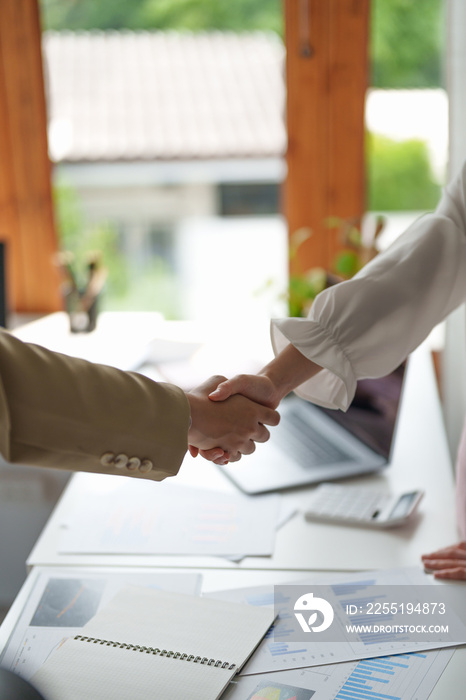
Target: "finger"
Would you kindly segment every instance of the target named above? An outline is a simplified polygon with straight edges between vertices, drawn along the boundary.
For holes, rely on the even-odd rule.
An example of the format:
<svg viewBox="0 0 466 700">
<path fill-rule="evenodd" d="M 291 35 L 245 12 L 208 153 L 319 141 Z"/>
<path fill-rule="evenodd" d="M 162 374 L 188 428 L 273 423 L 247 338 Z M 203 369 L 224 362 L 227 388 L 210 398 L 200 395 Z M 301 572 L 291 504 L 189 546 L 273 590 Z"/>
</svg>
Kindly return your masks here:
<svg viewBox="0 0 466 700">
<path fill-rule="evenodd" d="M 427 554 L 421 556 L 422 561 L 423 561 L 431 559 L 451 558 L 454 556 L 454 552 L 453 548 L 448 550 L 441 550 Z"/>
<path fill-rule="evenodd" d="M 222 448 L 217 447 L 215 448 L 207 449 L 203 449 L 199 450 L 199 454 L 205 459 L 209 461 L 224 460 L 228 461 L 228 455 Z"/>
<path fill-rule="evenodd" d="M 454 551 L 464 551 L 466 554 L 466 542 L 462 542 L 437 550 L 432 553 L 424 555 L 426 557 L 436 557 L 444 555 Z"/>
<path fill-rule="evenodd" d="M 466 560 L 466 551 L 458 545 L 453 546 L 439 550 L 430 554 L 423 555 L 422 558 L 423 561 L 427 559 L 451 559 Z"/>
<path fill-rule="evenodd" d="M 219 384 L 214 391 L 209 394 L 209 398 L 214 401 L 222 401 L 237 393 L 241 393 L 242 381 L 238 378 L 233 378 L 233 379 L 224 381 Z"/>
<path fill-rule="evenodd" d="M 192 445 L 188 445 L 188 449 L 192 457 L 197 457 L 199 453 L 199 449 L 196 447 Z"/>
<path fill-rule="evenodd" d="M 266 407 L 262 407 L 259 416 L 259 422 L 266 425 L 275 426 L 279 425 L 280 419 L 280 414 L 275 410 Z"/>
<path fill-rule="evenodd" d="M 466 566 L 462 565 L 455 559 L 431 559 L 429 560 L 425 560 L 423 561 L 425 568 L 429 569 L 433 571 L 438 570 L 454 568 L 464 568 L 466 571 Z"/>
<path fill-rule="evenodd" d="M 253 436 L 253 438 L 255 442 L 264 443 L 268 441 L 270 437 L 270 433 L 267 428 L 266 429 L 263 425 L 259 424 Z"/>
<path fill-rule="evenodd" d="M 216 465 L 223 466 L 227 465 L 230 461 L 232 461 L 231 459 L 223 457 L 220 458 L 215 460 L 213 460 Z"/>
<path fill-rule="evenodd" d="M 239 452 L 235 452 L 237 453 L 230 454 L 230 462 L 236 462 L 240 460 L 242 456 L 243 455 Z"/>
<path fill-rule="evenodd" d="M 217 388 L 218 385 L 226 381 L 226 377 L 223 375 L 213 375 L 206 380 L 200 385 L 196 387 L 193 391 L 197 393 L 201 393 L 203 395 L 208 395 Z"/>
<path fill-rule="evenodd" d="M 436 572 L 433 576 L 437 579 L 447 579 L 462 580 L 466 580 L 466 569 L 459 567 L 455 567 L 457 568 L 448 569 Z"/>
<path fill-rule="evenodd" d="M 253 453 L 255 451 L 256 447 L 254 441 L 250 440 L 244 443 L 243 443 L 240 449 L 240 452 L 244 455 L 249 455 Z"/>
</svg>

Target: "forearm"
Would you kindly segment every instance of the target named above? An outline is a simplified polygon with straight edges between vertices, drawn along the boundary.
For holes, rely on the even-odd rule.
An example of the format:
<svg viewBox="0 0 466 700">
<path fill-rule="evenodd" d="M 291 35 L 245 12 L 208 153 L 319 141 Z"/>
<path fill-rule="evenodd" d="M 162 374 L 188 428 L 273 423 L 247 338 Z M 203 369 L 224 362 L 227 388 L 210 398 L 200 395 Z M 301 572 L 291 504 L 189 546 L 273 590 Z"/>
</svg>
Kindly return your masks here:
<svg viewBox="0 0 466 700">
<path fill-rule="evenodd" d="M 1 421 L 0 448 L 8 461 L 63 469 L 125 475 L 158 480 L 177 473 L 186 452 L 189 421 L 189 405 L 182 391 L 170 385 L 156 383 L 142 376 L 51 352 L 38 346 L 23 343 L 4 332 L 0 332 L 0 417 Z"/>
<path fill-rule="evenodd" d="M 257 374 L 268 378 L 275 390 L 277 404 L 289 393 L 301 384 L 317 374 L 323 368 L 309 359 L 294 346 L 290 344 L 283 350 Z"/>
<path fill-rule="evenodd" d="M 321 367 L 307 358 L 292 345 L 289 345 L 256 375 L 241 374 L 221 383 L 217 388 L 208 395 L 213 402 L 225 401 L 228 397 L 239 394 L 272 409 L 276 409 L 283 398 L 297 386 L 308 380 L 320 371 Z"/>
<path fill-rule="evenodd" d="M 442 215 L 430 215 L 418 222 L 388 250 L 370 263 L 356 277 L 324 291 L 315 299 L 308 318 L 289 318 L 272 321 L 272 341 L 276 358 L 256 376 L 240 375 L 222 384 L 210 397 L 215 401 L 223 400 L 236 392 L 275 408 L 289 391 L 294 389 L 302 397 L 325 407 L 346 410 L 354 397 L 358 378 L 382 376 L 395 369 L 424 339 L 433 327 L 466 298 L 466 234 L 457 221 Z"/>
<path fill-rule="evenodd" d="M 314 301 L 308 319 L 281 319 L 273 322 L 271 339 L 277 356 L 290 343 L 306 357 L 322 367 L 323 371 L 298 386 L 299 396 L 328 407 L 347 409 L 353 398 L 357 380 L 367 377 L 383 376 L 399 365 L 427 336 L 434 326 L 440 322 L 466 298 L 466 232 L 459 217 L 436 213 L 423 217 L 417 222 L 386 251 L 378 256 L 356 276 L 321 293 Z M 444 199 L 441 211 L 448 210 Z"/>
</svg>

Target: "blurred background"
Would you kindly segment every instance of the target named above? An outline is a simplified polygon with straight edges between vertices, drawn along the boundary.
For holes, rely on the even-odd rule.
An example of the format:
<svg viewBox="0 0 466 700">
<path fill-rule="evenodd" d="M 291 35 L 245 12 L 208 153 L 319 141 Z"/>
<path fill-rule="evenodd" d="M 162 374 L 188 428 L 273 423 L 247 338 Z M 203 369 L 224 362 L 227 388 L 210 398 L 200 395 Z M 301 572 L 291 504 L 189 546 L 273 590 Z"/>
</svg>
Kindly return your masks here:
<svg viewBox="0 0 466 700">
<path fill-rule="evenodd" d="M 60 246 L 81 255 L 88 249 L 102 248 L 109 273 L 102 305 L 107 309 L 159 310 L 168 318 L 208 318 L 226 314 L 230 319 L 286 313 L 289 262 L 287 225 L 284 215 L 283 190 L 287 174 L 286 59 L 284 8 L 281 0 L 239 0 L 231 4 L 214 0 L 122 0 L 115 2 L 84 0 L 41 0 L 42 43 L 48 119 L 48 145 L 53 167 L 54 204 Z M 435 207 L 447 172 L 448 142 L 448 102 L 444 78 L 445 4 L 442 0 L 423 0 L 421 13 L 413 0 L 371 0 L 369 11 L 365 111 L 365 146 L 364 212 L 383 212 L 387 220 L 379 244 L 390 241 L 420 214 Z M 289 1 L 297 6 L 301 30 L 306 18 L 302 2 Z M 362 51 L 348 26 L 350 50 Z M 326 216 L 345 217 L 349 211 L 329 210 Z M 341 168 L 352 167 L 341 153 Z"/>
</svg>

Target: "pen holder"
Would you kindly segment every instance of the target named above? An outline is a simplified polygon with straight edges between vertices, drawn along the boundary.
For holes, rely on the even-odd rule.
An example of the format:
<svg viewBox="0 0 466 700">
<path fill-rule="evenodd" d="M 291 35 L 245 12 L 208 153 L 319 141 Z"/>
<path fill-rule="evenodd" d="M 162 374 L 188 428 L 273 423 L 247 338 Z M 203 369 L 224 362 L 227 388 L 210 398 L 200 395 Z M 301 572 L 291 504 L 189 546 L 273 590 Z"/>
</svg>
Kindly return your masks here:
<svg viewBox="0 0 466 700">
<path fill-rule="evenodd" d="M 81 293 L 73 290 L 64 295 L 65 308 L 69 318 L 70 332 L 75 333 L 86 333 L 95 330 L 97 322 L 99 299 L 99 295 L 95 296 L 92 300 L 88 301 L 85 293 Z"/>
</svg>

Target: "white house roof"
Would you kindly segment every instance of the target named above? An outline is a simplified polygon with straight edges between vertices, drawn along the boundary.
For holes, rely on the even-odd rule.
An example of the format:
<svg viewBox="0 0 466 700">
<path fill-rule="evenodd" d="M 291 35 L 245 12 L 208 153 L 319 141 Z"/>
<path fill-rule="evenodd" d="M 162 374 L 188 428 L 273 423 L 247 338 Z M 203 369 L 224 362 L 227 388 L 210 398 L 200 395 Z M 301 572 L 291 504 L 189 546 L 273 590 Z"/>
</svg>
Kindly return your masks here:
<svg viewBox="0 0 466 700">
<path fill-rule="evenodd" d="M 200 33 L 111 31 L 107 32 L 45 32 L 43 38 L 44 66 L 49 118 L 49 143 L 51 158 L 56 161 L 115 161 L 278 157 L 283 155 L 286 146 L 284 64 L 284 46 L 276 35 L 258 32 L 242 34 L 218 32 Z"/>
</svg>

